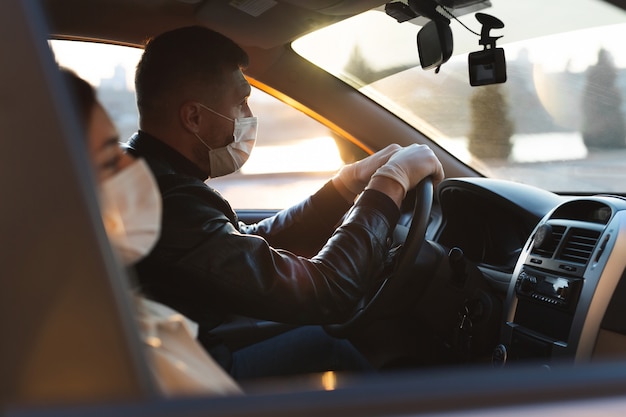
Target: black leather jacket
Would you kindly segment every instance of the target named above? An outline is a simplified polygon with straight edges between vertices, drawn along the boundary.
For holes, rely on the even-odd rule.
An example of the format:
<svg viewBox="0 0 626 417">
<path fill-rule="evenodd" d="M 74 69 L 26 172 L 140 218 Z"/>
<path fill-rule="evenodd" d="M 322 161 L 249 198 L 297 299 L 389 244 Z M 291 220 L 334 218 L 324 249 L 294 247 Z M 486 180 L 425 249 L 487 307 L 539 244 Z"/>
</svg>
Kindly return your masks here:
<svg viewBox="0 0 626 417">
<path fill-rule="evenodd" d="M 337 226 L 350 207 L 329 181 L 315 194 L 299 204 L 257 224 L 245 225 L 239 221 L 227 201 L 205 183 L 206 177 L 193 163 L 157 139 L 141 131 L 128 142 L 129 152 L 146 160 L 157 179 L 163 198 L 162 234 L 154 250 L 136 266 L 137 277 L 143 293 L 181 312 L 207 329 L 217 326 L 228 313 L 294 324 L 322 324 L 339 322 L 347 318 L 357 302 L 380 272 L 388 258 L 389 248 L 388 239 L 399 216 L 399 209 L 385 194 L 372 190 L 365 191 L 338 228 Z M 312 257 L 298 256 L 307 248 L 322 248 Z"/>
</svg>

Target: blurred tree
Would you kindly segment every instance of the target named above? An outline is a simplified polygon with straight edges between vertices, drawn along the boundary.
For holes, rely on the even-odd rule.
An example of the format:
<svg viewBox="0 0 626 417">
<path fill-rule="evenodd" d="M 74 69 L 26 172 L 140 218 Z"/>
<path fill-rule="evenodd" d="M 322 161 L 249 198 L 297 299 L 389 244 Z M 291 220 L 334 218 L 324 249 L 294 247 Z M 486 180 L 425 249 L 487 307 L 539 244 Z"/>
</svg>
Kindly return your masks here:
<svg viewBox="0 0 626 417">
<path fill-rule="evenodd" d="M 598 51 L 598 60 L 596 64 L 588 68 L 586 75 L 586 84 L 582 98 L 582 134 L 585 145 L 590 148 L 619 148 L 626 147 L 626 128 L 623 115 L 621 111 L 622 98 L 616 84 L 617 72 L 611 54 L 603 48 Z"/>
<path fill-rule="evenodd" d="M 468 136 L 469 144 L 468 149 L 474 155 L 480 158 L 495 158 L 504 159 L 508 157 L 512 147 L 510 140 L 514 130 L 514 125 L 508 114 L 508 104 L 502 90 L 502 86 L 498 84 L 476 87 L 470 99 L 471 122 L 470 131 Z"/>
<path fill-rule="evenodd" d="M 357 87 L 375 82 L 388 76 L 411 67 L 409 66 L 399 66 L 383 69 L 385 70 L 376 70 L 372 69 L 368 62 L 364 57 L 358 44 L 353 47 L 349 58 L 344 67 L 344 76 L 353 81 Z M 330 130 L 330 134 L 334 139 L 339 151 L 342 161 L 347 164 L 352 163 L 364 158 L 369 155 L 361 147 L 336 132 Z"/>
<path fill-rule="evenodd" d="M 369 64 L 368 60 L 364 57 L 360 47 L 357 43 L 353 47 L 349 58 L 344 67 L 344 75 L 356 81 L 359 86 L 371 84 L 388 76 L 413 67 L 415 65 L 399 65 L 379 70 L 373 69 Z"/>
</svg>

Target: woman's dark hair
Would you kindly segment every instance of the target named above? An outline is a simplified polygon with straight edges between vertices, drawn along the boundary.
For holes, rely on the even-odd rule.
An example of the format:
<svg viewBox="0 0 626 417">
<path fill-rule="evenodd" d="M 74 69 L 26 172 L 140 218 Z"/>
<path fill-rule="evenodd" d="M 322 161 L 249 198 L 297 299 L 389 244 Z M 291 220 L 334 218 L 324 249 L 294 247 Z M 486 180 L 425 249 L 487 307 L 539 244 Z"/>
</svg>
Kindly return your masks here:
<svg viewBox="0 0 626 417">
<path fill-rule="evenodd" d="M 91 113 L 93 109 L 97 104 L 97 97 L 94 87 L 71 70 L 66 68 L 60 68 L 61 73 L 66 85 L 70 92 L 71 97 L 75 104 L 76 109 L 79 113 L 80 120 L 85 128 L 89 125 Z"/>
</svg>

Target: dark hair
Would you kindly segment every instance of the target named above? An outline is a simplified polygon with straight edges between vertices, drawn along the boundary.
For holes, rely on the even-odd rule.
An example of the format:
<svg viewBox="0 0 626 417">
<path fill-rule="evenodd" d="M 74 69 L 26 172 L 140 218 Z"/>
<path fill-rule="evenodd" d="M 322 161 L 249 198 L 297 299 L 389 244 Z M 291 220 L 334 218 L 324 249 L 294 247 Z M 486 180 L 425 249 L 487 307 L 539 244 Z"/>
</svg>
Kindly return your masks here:
<svg viewBox="0 0 626 417">
<path fill-rule="evenodd" d="M 208 89 L 221 86 L 224 69 L 246 68 L 248 64 L 248 56 L 245 51 L 229 38 L 217 32 L 202 26 L 190 26 L 172 30 L 157 36 L 148 41 L 137 67 L 135 75 L 135 85 L 138 110 L 141 115 L 159 108 L 159 104 L 162 100 L 167 101 L 172 97 L 172 93 L 182 92 L 188 86 L 204 86 Z"/>
<path fill-rule="evenodd" d="M 89 125 L 92 109 L 97 105 L 97 99 L 94 87 L 71 70 L 66 68 L 60 68 L 61 74 L 66 86 L 69 90 L 72 99 L 79 114 L 80 120 L 84 129 Z"/>
</svg>

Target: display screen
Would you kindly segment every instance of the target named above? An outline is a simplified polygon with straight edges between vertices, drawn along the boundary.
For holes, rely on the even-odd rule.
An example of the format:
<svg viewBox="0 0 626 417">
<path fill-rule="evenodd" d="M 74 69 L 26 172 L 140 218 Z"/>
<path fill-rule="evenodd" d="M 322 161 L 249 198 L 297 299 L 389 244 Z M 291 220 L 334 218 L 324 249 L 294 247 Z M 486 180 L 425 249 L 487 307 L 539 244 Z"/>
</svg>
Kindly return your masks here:
<svg viewBox="0 0 626 417">
<path fill-rule="evenodd" d="M 569 293 L 569 287 L 570 281 L 564 278 L 558 277 L 546 276 L 541 284 L 541 288 L 538 290 L 542 293 L 562 300 L 566 300 Z"/>
</svg>

